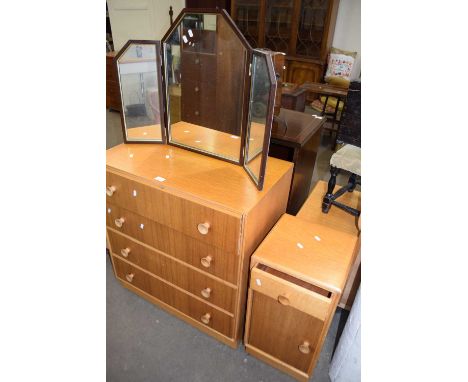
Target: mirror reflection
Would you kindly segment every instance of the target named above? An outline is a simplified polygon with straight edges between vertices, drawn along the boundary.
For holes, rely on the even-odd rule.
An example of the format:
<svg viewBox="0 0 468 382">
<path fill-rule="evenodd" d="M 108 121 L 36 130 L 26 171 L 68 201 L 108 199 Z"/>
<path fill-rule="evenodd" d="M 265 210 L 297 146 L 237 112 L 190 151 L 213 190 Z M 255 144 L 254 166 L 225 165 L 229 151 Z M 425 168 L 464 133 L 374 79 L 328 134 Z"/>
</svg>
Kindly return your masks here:
<svg viewBox="0 0 468 382">
<path fill-rule="evenodd" d="M 252 61 L 251 91 L 249 109 L 249 122 L 247 128 L 247 138 L 246 147 L 245 166 L 258 185 L 260 178 L 260 173 L 262 161 L 262 154 L 264 145 L 270 142 L 265 142 L 267 129 L 269 129 L 268 123 L 269 109 L 269 99 L 271 87 L 275 85 L 271 82 L 268 70 L 267 59 L 268 56 L 254 54 Z"/>
<path fill-rule="evenodd" d="M 122 118 L 127 141 L 162 141 L 161 118 L 161 101 L 160 86 L 158 78 L 157 65 L 157 45 L 153 43 L 151 44 L 131 43 L 117 59 L 117 67 L 121 90 L 122 106 Z"/>
<path fill-rule="evenodd" d="M 169 141 L 187 148 L 222 157 L 239 163 L 241 148 L 243 100 L 243 93 L 247 55 L 247 49 L 229 24 L 220 14 L 198 13 L 194 14 L 186 14 L 164 42 L 168 108 L 168 120 Z"/>
</svg>

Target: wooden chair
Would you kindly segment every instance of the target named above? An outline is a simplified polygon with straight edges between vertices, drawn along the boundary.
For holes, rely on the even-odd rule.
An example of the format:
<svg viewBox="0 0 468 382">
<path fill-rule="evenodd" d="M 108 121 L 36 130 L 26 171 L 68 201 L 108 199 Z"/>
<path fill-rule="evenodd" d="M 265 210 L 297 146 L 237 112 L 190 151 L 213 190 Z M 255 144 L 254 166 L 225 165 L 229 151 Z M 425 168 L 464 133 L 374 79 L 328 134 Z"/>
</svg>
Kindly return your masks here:
<svg viewBox="0 0 468 382">
<path fill-rule="evenodd" d="M 360 216 L 360 211 L 337 201 L 338 198 L 347 192 L 353 192 L 357 184 L 361 185 L 361 148 L 359 147 L 347 144 L 331 156 L 330 167 L 331 176 L 328 185 L 327 192 L 323 199 L 322 206 L 322 213 L 328 213 L 332 205 L 334 205 L 355 216 Z M 351 173 L 347 185 L 339 189 L 337 192 L 333 193 L 336 185 L 336 178 L 340 171 L 341 170 Z"/>
</svg>

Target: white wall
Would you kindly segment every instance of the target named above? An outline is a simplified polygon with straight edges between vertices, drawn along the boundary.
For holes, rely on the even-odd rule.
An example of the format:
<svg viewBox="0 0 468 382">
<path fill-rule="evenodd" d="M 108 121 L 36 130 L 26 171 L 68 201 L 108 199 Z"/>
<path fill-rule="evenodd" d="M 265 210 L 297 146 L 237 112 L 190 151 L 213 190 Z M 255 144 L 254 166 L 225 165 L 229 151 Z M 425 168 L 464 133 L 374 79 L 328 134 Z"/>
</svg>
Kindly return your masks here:
<svg viewBox="0 0 468 382">
<path fill-rule="evenodd" d="M 341 49 L 358 52 L 356 60 L 354 64 L 351 76 L 352 80 L 358 79 L 361 71 L 361 0 L 340 0 L 338 11 L 337 18 L 332 46 Z"/>
<path fill-rule="evenodd" d="M 173 6 L 174 20 L 185 6 L 185 0 L 107 0 L 110 20 L 114 44 L 114 48 L 117 52 L 129 39 L 145 39 L 160 40 L 164 35 L 170 25 L 169 10 L 169 6 Z"/>
</svg>

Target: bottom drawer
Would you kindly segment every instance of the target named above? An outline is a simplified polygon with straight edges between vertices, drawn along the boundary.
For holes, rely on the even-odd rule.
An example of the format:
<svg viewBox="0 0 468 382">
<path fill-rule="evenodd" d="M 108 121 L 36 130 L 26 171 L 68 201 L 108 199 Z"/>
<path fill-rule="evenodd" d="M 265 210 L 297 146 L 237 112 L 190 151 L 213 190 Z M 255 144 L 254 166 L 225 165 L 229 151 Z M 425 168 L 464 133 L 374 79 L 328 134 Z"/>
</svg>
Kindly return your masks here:
<svg viewBox="0 0 468 382">
<path fill-rule="evenodd" d="M 276 300 L 269 297 L 259 292 L 251 290 L 251 304 L 249 337 L 247 340 L 248 344 L 299 370 L 307 374 L 318 345 L 324 322 L 292 307 L 283 305 Z"/>
<path fill-rule="evenodd" d="M 173 259 L 134 242 L 134 241 L 108 229 L 108 235 L 113 253 L 120 257 L 125 257 L 127 261 L 136 265 L 161 278 L 165 279 L 168 283 L 173 284 L 199 297 L 202 297 L 211 303 L 223 309 L 233 313 L 236 294 L 235 289 L 197 271 L 189 268 Z"/>
<path fill-rule="evenodd" d="M 224 313 L 198 300 L 160 280 L 132 266 L 126 262 L 121 260 L 117 257 L 113 256 L 113 261 L 117 277 L 130 283 L 141 290 L 149 294 L 209 327 L 223 334 L 228 337 L 232 337 L 233 319 Z"/>
</svg>

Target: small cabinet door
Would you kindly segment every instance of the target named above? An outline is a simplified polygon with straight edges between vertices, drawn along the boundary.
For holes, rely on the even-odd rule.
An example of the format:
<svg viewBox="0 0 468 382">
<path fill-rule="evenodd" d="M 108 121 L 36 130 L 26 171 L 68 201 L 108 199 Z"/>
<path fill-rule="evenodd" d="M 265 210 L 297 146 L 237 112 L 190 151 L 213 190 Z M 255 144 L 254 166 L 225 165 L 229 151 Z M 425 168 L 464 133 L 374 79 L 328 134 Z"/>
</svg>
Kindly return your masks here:
<svg viewBox="0 0 468 382">
<path fill-rule="evenodd" d="M 316 318 L 298 310 L 290 306 L 284 306 L 277 301 L 257 291 L 252 291 L 252 301 L 248 344 L 284 362 L 305 373 L 307 373 L 315 352 L 324 323 L 324 322 Z"/>
</svg>

